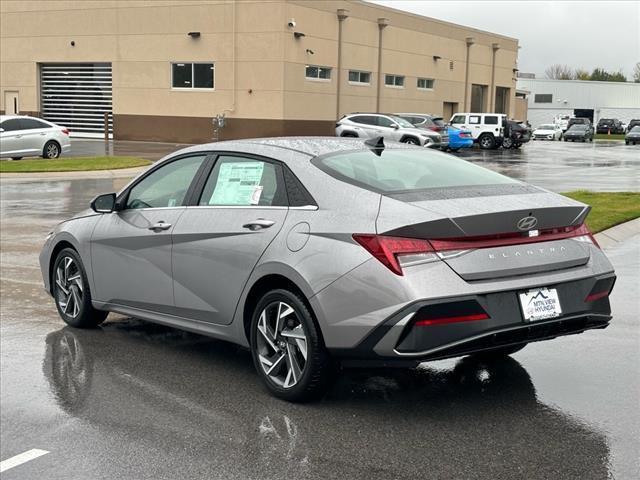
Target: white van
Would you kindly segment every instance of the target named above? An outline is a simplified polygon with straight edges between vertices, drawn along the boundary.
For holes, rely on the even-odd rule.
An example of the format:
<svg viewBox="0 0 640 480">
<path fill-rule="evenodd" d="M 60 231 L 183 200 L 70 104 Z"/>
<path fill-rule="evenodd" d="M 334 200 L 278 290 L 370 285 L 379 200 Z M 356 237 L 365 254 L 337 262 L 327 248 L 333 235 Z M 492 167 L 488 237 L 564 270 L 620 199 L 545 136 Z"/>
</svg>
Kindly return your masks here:
<svg viewBox="0 0 640 480">
<path fill-rule="evenodd" d="M 507 117 L 505 114 L 487 113 L 457 113 L 452 116 L 450 122 L 451 126 L 459 129 L 463 129 L 471 131 L 474 142 L 479 144 L 481 148 L 486 149 L 498 148 L 502 144 L 503 138 L 503 123 Z"/>
</svg>

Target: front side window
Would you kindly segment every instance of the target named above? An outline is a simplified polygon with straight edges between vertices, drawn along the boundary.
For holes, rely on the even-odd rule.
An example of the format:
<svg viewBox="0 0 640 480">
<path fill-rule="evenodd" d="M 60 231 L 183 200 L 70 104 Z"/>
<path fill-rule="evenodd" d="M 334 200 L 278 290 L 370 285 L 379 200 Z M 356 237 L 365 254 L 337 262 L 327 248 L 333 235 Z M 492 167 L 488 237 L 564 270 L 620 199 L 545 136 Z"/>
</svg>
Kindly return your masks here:
<svg viewBox="0 0 640 480">
<path fill-rule="evenodd" d="M 466 117 L 463 115 L 455 115 L 451 121 L 452 124 L 461 124 L 466 122 Z"/>
<path fill-rule="evenodd" d="M 1 128 L 6 132 L 21 130 L 22 128 L 20 119 L 17 119 L 13 118 L 15 119 L 10 119 L 5 121 L 0 124 L 0 128 Z"/>
<path fill-rule="evenodd" d="M 358 71 L 350 70 L 349 73 L 349 82 L 353 83 L 364 84 L 370 84 L 371 73 L 369 72 Z"/>
<path fill-rule="evenodd" d="M 172 87 L 188 89 L 194 88 L 203 89 L 214 89 L 215 68 L 213 63 L 172 63 Z"/>
<path fill-rule="evenodd" d="M 206 183 L 199 202 L 200 206 L 287 206 L 287 195 L 280 166 L 269 162 L 238 156 L 229 156 L 221 155 L 218 159 Z"/>
<path fill-rule="evenodd" d="M 380 156 L 370 150 L 328 155 L 317 158 L 311 162 L 324 171 L 338 179 L 375 192 L 386 193 L 408 192 L 432 188 L 448 188 L 452 187 L 505 184 L 518 183 L 509 178 L 461 159 L 433 154 L 419 150 L 397 149 L 385 149 Z"/>
<path fill-rule="evenodd" d="M 126 208 L 132 209 L 147 208 L 177 207 L 183 205 L 189 186 L 207 155 L 200 155 L 176 160 L 169 163 L 152 172 L 133 187 L 130 191 L 127 199 Z"/>
<path fill-rule="evenodd" d="M 318 66 L 310 65 L 305 66 L 305 78 L 313 80 L 330 80 L 331 76 L 331 68 L 329 67 Z"/>
<path fill-rule="evenodd" d="M 434 79 L 422 78 L 418 78 L 417 81 L 417 88 L 420 89 L 433 89 L 434 87 Z"/>
<path fill-rule="evenodd" d="M 378 120 L 376 119 L 379 117 L 368 115 L 359 115 L 350 118 L 351 121 L 356 123 L 368 125 L 377 125 Z"/>
<path fill-rule="evenodd" d="M 394 75 L 389 74 L 385 75 L 385 85 L 388 86 L 403 87 L 405 78 L 404 76 Z"/>
</svg>

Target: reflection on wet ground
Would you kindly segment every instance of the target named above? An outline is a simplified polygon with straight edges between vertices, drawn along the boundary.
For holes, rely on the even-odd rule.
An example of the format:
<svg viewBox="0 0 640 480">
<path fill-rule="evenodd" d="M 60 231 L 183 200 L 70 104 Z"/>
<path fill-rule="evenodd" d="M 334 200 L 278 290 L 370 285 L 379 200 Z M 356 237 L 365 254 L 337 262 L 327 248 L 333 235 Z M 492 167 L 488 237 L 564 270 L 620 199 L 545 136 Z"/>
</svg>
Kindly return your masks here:
<svg viewBox="0 0 640 480">
<path fill-rule="evenodd" d="M 462 359 L 424 364 L 416 370 L 344 370 L 323 402 L 293 406 L 270 397 L 259 383 L 248 353 L 230 344 L 112 314 L 101 329 L 84 331 L 63 328 L 50 298 L 42 290 L 37 256 L 45 235 L 55 223 L 83 209 L 96 193 L 118 190 L 120 180 L 105 179 L 1 184 L 0 352 L 1 356 L 0 395 L 1 409 L 0 456 L 2 460 L 32 448 L 46 449 L 52 453 L 4 473 L 3 480 L 37 478 L 45 471 L 48 479 L 127 478 L 221 478 L 225 479 L 316 478 L 465 478 L 519 478 L 572 479 L 637 478 L 640 467 L 640 366 L 639 305 L 640 237 L 631 240 L 608 252 L 620 276 L 612 297 L 614 320 L 608 329 L 531 345 L 501 364 Z"/>
</svg>

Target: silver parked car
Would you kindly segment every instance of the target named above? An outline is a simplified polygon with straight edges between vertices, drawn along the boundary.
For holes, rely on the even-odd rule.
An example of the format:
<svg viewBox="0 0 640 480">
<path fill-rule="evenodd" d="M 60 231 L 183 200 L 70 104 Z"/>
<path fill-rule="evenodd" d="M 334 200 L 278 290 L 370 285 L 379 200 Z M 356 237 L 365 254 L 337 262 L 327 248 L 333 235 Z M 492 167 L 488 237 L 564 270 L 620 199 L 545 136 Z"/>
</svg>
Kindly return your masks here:
<svg viewBox="0 0 640 480">
<path fill-rule="evenodd" d="M 0 157 L 18 159 L 30 156 L 39 156 L 50 159 L 57 158 L 62 154 L 70 152 L 71 146 L 69 135 L 69 129 L 44 120 L 27 116 L 9 115 L 0 115 Z"/>
<path fill-rule="evenodd" d="M 449 155 L 396 143 L 385 145 L 383 139 L 283 138 L 230 141 L 190 147 L 159 161 L 119 192 L 95 197 L 91 208 L 58 225 L 48 236 L 40 256 L 43 279 L 64 322 L 75 327 L 97 327 L 111 311 L 227 340 L 251 349 L 258 373 L 273 394 L 289 400 L 305 400 L 321 394 L 330 378 L 334 361 L 371 365 L 390 364 L 415 365 L 423 361 L 473 354 L 499 357 L 515 352 L 531 342 L 608 326 L 611 317 L 608 297 L 615 279 L 613 268 L 583 223 L 591 207 L 501 175 Z"/>
<path fill-rule="evenodd" d="M 434 131 L 418 128 L 404 118 L 394 115 L 371 113 L 359 113 L 346 115 L 339 120 L 336 125 L 336 136 L 341 137 L 352 137 L 369 138 L 382 137 L 386 140 L 435 148 L 440 148 L 443 143 L 441 134 Z"/>
</svg>

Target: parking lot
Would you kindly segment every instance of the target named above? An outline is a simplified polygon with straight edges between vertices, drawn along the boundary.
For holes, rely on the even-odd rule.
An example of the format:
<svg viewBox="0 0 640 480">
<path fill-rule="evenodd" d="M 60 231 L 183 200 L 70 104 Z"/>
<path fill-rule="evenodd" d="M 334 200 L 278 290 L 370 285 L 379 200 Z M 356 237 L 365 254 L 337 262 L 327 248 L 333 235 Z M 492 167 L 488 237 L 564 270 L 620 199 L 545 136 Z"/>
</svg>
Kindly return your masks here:
<svg viewBox="0 0 640 480">
<path fill-rule="evenodd" d="M 536 478 L 573 479 L 636 478 L 639 470 L 640 416 L 637 403 L 640 393 L 640 340 L 637 273 L 640 268 L 640 237 L 633 238 L 607 251 L 619 276 L 611 299 L 614 320 L 608 329 L 531 345 L 499 364 L 460 359 L 428 363 L 415 370 L 344 370 L 322 402 L 305 405 L 287 404 L 270 396 L 260 384 L 248 353 L 226 343 L 112 314 L 100 329 L 84 331 L 64 328 L 52 300 L 43 291 L 36 258 L 45 235 L 57 222 L 85 208 L 95 193 L 118 190 L 127 179 L 99 179 L 1 181 L 1 340 L 2 460 L 34 448 L 49 452 L 2 475 L 5 480 L 45 477 L 53 479 L 120 478 L 262 478 Z M 467 151 L 460 156 L 507 174 L 558 191 L 585 188 L 608 190 L 638 190 L 640 186 L 638 151 L 620 144 L 535 143 L 515 151 Z"/>
</svg>

